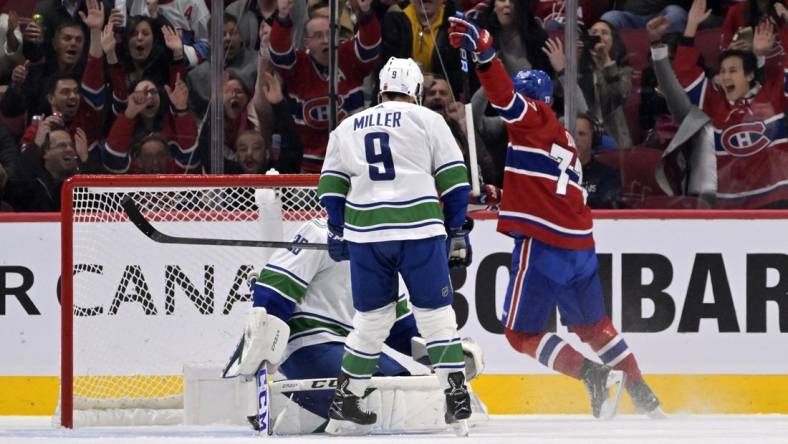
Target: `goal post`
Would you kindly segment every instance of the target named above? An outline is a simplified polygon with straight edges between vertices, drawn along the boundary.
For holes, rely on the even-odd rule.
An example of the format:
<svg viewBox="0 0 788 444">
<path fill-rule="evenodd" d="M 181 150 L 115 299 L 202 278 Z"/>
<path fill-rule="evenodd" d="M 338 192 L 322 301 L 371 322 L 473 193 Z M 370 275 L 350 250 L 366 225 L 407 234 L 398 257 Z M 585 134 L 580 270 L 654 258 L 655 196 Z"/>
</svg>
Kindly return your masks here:
<svg viewBox="0 0 788 444">
<path fill-rule="evenodd" d="M 196 238 L 247 239 L 263 241 L 289 241 L 301 222 L 326 216 L 316 197 L 317 175 L 247 175 L 223 176 L 173 175 L 74 176 L 64 183 L 61 194 L 61 362 L 60 399 L 56 421 L 63 426 L 126 424 L 177 424 L 183 403 L 182 366 L 194 363 L 222 363 L 229 357 L 243 329 L 243 317 L 251 299 L 247 277 L 258 273 L 274 250 L 267 248 L 245 246 L 172 244 L 158 243 L 144 234 L 129 220 L 122 204 L 124 198 L 133 200 L 142 215 L 157 229 L 175 237 Z"/>
</svg>

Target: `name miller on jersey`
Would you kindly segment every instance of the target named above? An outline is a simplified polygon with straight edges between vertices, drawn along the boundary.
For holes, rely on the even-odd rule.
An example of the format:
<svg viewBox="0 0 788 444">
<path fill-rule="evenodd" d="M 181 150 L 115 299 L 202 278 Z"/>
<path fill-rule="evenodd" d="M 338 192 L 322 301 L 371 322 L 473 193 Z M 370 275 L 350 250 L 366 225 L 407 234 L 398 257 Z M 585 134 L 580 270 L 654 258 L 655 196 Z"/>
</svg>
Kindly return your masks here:
<svg viewBox="0 0 788 444">
<path fill-rule="evenodd" d="M 374 114 L 370 114 L 354 118 L 354 125 L 353 130 L 355 131 L 374 126 L 379 126 L 395 128 L 400 127 L 400 122 L 401 112 L 398 111 L 394 112 L 389 112 Z"/>
</svg>

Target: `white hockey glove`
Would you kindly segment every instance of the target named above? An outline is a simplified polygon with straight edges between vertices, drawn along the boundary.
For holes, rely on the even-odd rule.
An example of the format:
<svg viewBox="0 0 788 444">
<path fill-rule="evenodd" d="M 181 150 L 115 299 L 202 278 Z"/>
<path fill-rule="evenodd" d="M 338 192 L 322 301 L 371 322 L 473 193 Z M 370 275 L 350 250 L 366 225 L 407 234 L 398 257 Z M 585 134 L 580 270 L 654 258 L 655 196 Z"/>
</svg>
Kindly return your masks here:
<svg viewBox="0 0 788 444">
<path fill-rule="evenodd" d="M 289 338 L 290 329 L 286 323 L 277 317 L 268 315 L 264 307 L 251 307 L 247 313 L 243 336 L 223 373 L 226 378 L 240 376 L 254 377 L 262 364 L 267 364 L 272 374 L 280 363 Z"/>
</svg>

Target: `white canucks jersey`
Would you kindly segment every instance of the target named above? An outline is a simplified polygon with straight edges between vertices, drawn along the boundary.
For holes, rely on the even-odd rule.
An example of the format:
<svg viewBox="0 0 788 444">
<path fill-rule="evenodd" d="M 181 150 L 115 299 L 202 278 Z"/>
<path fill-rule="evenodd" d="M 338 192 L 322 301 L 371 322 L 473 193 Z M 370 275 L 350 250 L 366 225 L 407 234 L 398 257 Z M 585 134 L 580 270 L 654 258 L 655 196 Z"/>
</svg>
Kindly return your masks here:
<svg viewBox="0 0 788 444">
<path fill-rule="evenodd" d="M 467 172 L 461 151 L 442 116 L 424 107 L 406 102 L 388 101 L 348 117 L 331 133 L 318 190 L 321 199 L 344 199 L 344 236 L 348 241 L 360 243 L 420 239 L 445 235 L 443 212 L 438 198 L 460 187 L 468 187 Z"/>
<path fill-rule="evenodd" d="M 287 359 L 293 352 L 302 347 L 329 342 L 344 342 L 347 335 L 352 329 L 352 319 L 355 312 L 352 301 L 349 261 L 334 262 L 325 250 L 291 249 L 281 249 L 275 252 L 261 272 L 255 285 L 264 287 L 277 295 L 295 303 L 295 311 L 287 321 L 291 330 L 288 344 L 283 359 Z M 301 225 L 292 242 L 303 243 L 327 243 L 327 226 L 325 220 L 314 220 Z M 406 294 L 401 294 L 397 304 L 397 315 L 398 319 L 410 314 Z M 400 285 L 400 290 L 405 289 L 404 285 Z"/>
</svg>

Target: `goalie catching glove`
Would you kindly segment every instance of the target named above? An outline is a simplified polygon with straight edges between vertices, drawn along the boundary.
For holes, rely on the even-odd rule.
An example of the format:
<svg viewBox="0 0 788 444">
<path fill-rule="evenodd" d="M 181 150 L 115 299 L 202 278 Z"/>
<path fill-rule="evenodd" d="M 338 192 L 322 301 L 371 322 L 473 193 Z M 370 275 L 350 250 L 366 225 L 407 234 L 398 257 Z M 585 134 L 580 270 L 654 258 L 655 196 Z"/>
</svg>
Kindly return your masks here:
<svg viewBox="0 0 788 444">
<path fill-rule="evenodd" d="M 495 56 L 495 50 L 493 47 L 493 39 L 487 30 L 479 27 L 466 18 L 464 14 L 457 12 L 454 17 L 449 17 L 449 43 L 455 48 L 460 48 L 471 51 L 474 62 L 478 64 L 484 64 L 490 62 Z"/>
<path fill-rule="evenodd" d="M 274 316 L 268 315 L 264 307 L 253 307 L 248 310 L 243 336 L 224 371 L 222 376 L 226 378 L 240 376 L 254 377 L 261 366 L 267 364 L 272 373 L 282 360 L 283 355 L 289 339 L 290 328 L 285 322 Z"/>
</svg>

